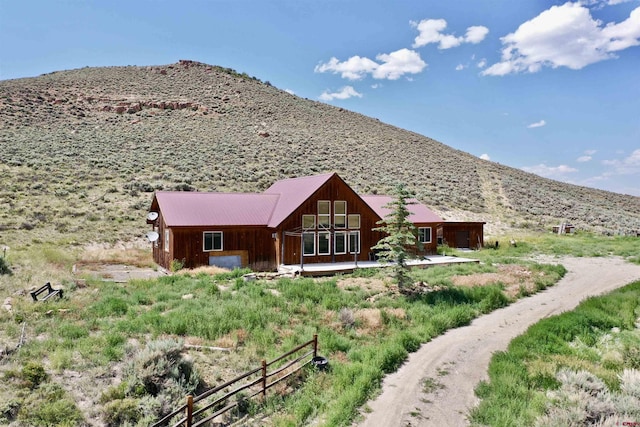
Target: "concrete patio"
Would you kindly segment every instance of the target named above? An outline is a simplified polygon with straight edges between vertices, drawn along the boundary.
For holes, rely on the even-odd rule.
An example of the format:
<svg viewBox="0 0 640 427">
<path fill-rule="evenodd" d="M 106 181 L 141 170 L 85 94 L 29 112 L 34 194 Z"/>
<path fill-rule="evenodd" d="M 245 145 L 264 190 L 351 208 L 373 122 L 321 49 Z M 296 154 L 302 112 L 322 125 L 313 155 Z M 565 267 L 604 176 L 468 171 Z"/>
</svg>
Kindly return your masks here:
<svg viewBox="0 0 640 427">
<path fill-rule="evenodd" d="M 316 275 L 327 275 L 339 273 L 350 273 L 359 268 L 380 268 L 394 265 L 391 263 L 384 264 L 377 261 L 356 261 L 352 262 L 324 263 L 279 265 L 279 273 L 285 273 L 311 276 Z M 425 259 L 417 260 L 408 260 L 407 265 L 412 267 L 425 268 L 438 265 L 446 265 L 466 263 L 478 263 L 479 260 L 452 256 L 440 255 L 432 255 Z"/>
</svg>

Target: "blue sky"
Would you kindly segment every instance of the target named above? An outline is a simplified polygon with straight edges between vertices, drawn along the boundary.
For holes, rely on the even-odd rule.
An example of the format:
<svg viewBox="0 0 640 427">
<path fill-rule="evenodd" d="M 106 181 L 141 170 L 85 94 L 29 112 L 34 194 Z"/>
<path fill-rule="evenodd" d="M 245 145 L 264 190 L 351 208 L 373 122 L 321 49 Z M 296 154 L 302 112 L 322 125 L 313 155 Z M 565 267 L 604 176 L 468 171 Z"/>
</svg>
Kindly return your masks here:
<svg viewBox="0 0 640 427">
<path fill-rule="evenodd" d="M 316 0 L 134 1 L 0 0 L 0 80 L 35 76 L 52 71 L 92 66 L 169 64 L 185 58 L 230 68 L 249 74 L 299 96 L 339 106 L 421 134 L 477 156 L 561 181 L 640 196 L 640 0 L 586 0 L 579 2 L 528 0 Z"/>
</svg>

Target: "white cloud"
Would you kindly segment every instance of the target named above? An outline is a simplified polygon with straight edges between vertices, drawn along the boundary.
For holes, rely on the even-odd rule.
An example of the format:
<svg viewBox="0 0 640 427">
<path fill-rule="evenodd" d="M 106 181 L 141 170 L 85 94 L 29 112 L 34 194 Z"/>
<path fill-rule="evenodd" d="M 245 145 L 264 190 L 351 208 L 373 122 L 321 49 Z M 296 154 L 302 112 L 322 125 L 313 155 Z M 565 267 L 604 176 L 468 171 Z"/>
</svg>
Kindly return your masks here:
<svg viewBox="0 0 640 427">
<path fill-rule="evenodd" d="M 460 71 L 466 68 L 466 66 L 462 64 L 458 64 L 455 69 L 456 71 Z"/>
<path fill-rule="evenodd" d="M 361 80 L 366 74 L 371 72 L 377 68 L 380 65 L 366 57 L 354 56 L 341 63 L 337 58 L 333 57 L 327 63 L 321 64 L 316 66 L 314 71 L 322 73 L 327 72 L 332 72 L 335 74 L 340 73 L 342 78 L 345 78 L 351 80 Z"/>
<path fill-rule="evenodd" d="M 480 154 L 479 158 L 485 160 L 491 160 L 489 155 L 485 153 L 481 155 Z"/>
<path fill-rule="evenodd" d="M 628 156 L 622 159 L 605 160 L 601 163 L 604 165 L 613 167 L 613 173 L 620 175 L 631 175 L 640 174 L 640 148 L 635 150 Z"/>
<path fill-rule="evenodd" d="M 293 90 L 289 89 L 285 89 L 285 93 L 286 92 L 292 95 L 295 95 L 295 92 Z"/>
<path fill-rule="evenodd" d="M 389 54 L 380 54 L 376 56 L 376 59 L 384 63 L 380 65 L 372 72 L 373 77 L 377 79 L 383 79 L 396 80 L 404 74 L 407 73 L 416 74 L 421 72 L 427 65 L 420 57 L 420 55 L 415 51 L 404 48 Z"/>
<path fill-rule="evenodd" d="M 479 68 L 483 68 L 486 67 L 487 63 L 486 59 L 482 58 L 477 64 L 478 69 Z"/>
<path fill-rule="evenodd" d="M 570 173 L 577 172 L 578 170 L 567 165 L 552 166 L 548 166 L 544 164 L 540 164 L 533 166 L 527 167 L 523 167 L 522 170 L 531 173 L 538 175 L 543 177 L 552 178 L 564 177 L 565 174 Z"/>
<path fill-rule="evenodd" d="M 623 194 L 628 194 L 640 196 L 640 187 L 638 184 L 640 181 L 640 147 L 626 156 L 616 159 L 604 160 L 600 163 L 605 167 L 605 171 L 598 175 L 589 178 L 583 181 L 582 185 L 594 186 Z"/>
<path fill-rule="evenodd" d="M 447 26 L 446 20 L 442 19 L 426 19 L 419 22 L 410 21 L 410 24 L 417 29 L 419 33 L 414 40 L 412 47 L 416 48 L 424 46 L 428 44 L 435 43 L 439 44 L 438 49 L 447 49 L 456 47 L 463 43 L 469 43 L 476 44 L 481 42 L 485 38 L 489 31 L 485 26 L 472 26 L 467 28 L 465 36 L 457 37 L 451 34 L 444 34 L 443 32 Z"/>
<path fill-rule="evenodd" d="M 476 44 L 480 43 L 486 36 L 489 32 L 489 28 L 482 26 L 472 26 L 467 28 L 465 38 L 465 42 Z"/>
<path fill-rule="evenodd" d="M 383 79 L 396 80 L 405 74 L 416 74 L 421 72 L 427 65 L 416 51 L 404 48 L 387 54 L 380 54 L 376 56 L 377 62 L 365 57 L 354 56 L 341 63 L 337 58 L 333 57 L 326 63 L 317 65 L 314 72 L 331 72 L 335 74 L 341 73 L 341 77 L 351 80 L 359 80 L 370 74 L 377 79 Z"/>
<path fill-rule="evenodd" d="M 609 5 L 615 5 L 625 3 L 633 0 L 608 0 L 607 3 Z"/>
<path fill-rule="evenodd" d="M 601 21 L 593 18 L 588 8 L 579 3 L 568 2 L 560 6 L 553 6 L 532 19 L 520 25 L 516 31 L 501 38 L 503 46 L 501 61 L 484 70 L 481 74 L 500 76 L 512 73 L 525 72 L 533 73 L 539 71 L 543 66 L 555 68 L 564 67 L 577 70 L 594 63 L 615 57 L 615 52 L 640 44 L 640 7 L 633 10 L 628 19 L 619 23 L 610 23 L 603 26 Z"/>
<path fill-rule="evenodd" d="M 326 91 L 321 94 L 318 98 L 324 101 L 330 101 L 334 99 L 338 99 L 342 100 L 347 99 L 354 97 L 362 97 L 363 95 L 359 93 L 351 86 L 344 86 L 340 91 L 336 92 L 330 92 Z"/>
<path fill-rule="evenodd" d="M 598 151 L 596 150 L 590 149 L 584 151 L 584 154 L 576 159 L 577 162 L 586 162 L 591 161 L 593 157 L 592 156 Z"/>
<path fill-rule="evenodd" d="M 541 120 L 538 122 L 536 122 L 528 125 L 527 128 L 535 128 L 542 127 L 546 125 L 546 121 L 545 120 Z"/>
</svg>

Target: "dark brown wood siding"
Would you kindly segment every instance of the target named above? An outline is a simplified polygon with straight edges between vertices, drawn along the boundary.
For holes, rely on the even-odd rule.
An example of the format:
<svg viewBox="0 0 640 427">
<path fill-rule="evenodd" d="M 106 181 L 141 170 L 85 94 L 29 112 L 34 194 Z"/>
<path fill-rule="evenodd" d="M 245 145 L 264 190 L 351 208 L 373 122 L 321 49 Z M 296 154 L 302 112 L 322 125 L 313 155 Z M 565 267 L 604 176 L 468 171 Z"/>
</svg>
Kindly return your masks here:
<svg viewBox="0 0 640 427">
<path fill-rule="evenodd" d="M 154 231 L 158 232 L 159 236 L 157 241 L 151 243 L 153 250 L 153 259 L 157 264 L 166 269 L 170 269 L 171 261 L 174 259 L 172 254 L 171 245 L 167 247 L 165 245 L 165 233 L 166 227 L 161 212 L 160 212 L 157 220 L 153 222 L 150 222 Z M 157 206 L 152 206 L 152 210 L 157 211 Z M 169 237 L 171 243 L 171 234 Z"/>
<path fill-rule="evenodd" d="M 209 264 L 209 256 L 239 256 L 242 261 L 242 267 L 247 267 L 259 271 L 276 270 L 275 248 L 274 244 L 273 231 L 265 227 L 212 227 L 172 227 L 172 253 L 173 259 L 184 260 L 184 267 L 191 268 Z M 222 251 L 205 251 L 203 246 L 204 232 L 222 232 Z"/>
<path fill-rule="evenodd" d="M 301 264 L 301 238 L 299 234 L 302 229 L 302 215 L 316 215 L 316 227 L 318 224 L 318 201 L 330 201 L 331 212 L 330 221 L 333 226 L 334 220 L 334 201 L 346 201 L 346 214 L 360 214 L 360 228 L 356 230 L 330 228 L 331 243 L 330 244 L 331 254 L 325 255 L 304 256 L 303 263 L 325 263 L 353 261 L 355 258 L 354 254 L 334 254 L 334 232 L 360 231 L 360 253 L 356 255 L 359 262 L 370 259 L 371 249 L 379 240 L 382 236 L 381 232 L 372 231 L 377 225 L 379 218 L 371 208 L 341 179 L 336 174 L 321 188 L 297 209 L 277 228 L 279 245 L 278 251 L 282 251 L 284 246 L 284 251 L 282 258 L 283 264 Z M 298 233 L 295 235 L 285 235 L 288 233 Z M 316 238 L 316 253 L 317 251 L 317 236 Z M 321 230 L 316 228 L 315 233 Z M 281 242 L 284 235 L 284 244 Z"/>
<path fill-rule="evenodd" d="M 437 232 L 440 225 L 439 223 L 415 223 L 416 228 L 431 228 L 431 241 L 428 243 L 422 243 L 422 251 L 416 254 L 420 256 L 427 255 L 433 255 L 437 254 Z"/>
<path fill-rule="evenodd" d="M 443 242 L 441 243 L 453 248 L 478 248 L 483 247 L 484 242 L 483 227 L 485 222 L 451 222 L 442 224 L 442 231 L 441 235 Z"/>
</svg>

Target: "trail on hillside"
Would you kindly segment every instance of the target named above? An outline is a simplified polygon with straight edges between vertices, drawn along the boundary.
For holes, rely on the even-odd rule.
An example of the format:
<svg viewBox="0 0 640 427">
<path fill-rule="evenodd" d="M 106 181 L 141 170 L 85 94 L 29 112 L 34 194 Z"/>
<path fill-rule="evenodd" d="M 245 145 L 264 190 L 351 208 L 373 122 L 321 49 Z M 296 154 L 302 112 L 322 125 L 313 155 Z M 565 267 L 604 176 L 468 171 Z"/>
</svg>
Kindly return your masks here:
<svg viewBox="0 0 640 427">
<path fill-rule="evenodd" d="M 384 378 L 381 395 L 366 404 L 370 409 L 361 425 L 369 427 L 374 426 L 463 426 L 469 424 L 467 417 L 469 410 L 479 402 L 473 391 L 479 381 L 488 379 L 487 370 L 492 354 L 506 349 L 510 341 L 541 319 L 571 310 L 587 297 L 606 293 L 640 278 L 640 266 L 626 263 L 621 258 L 565 258 L 547 259 L 540 261 L 561 264 L 569 271 L 558 284 L 544 291 L 476 319 L 468 326 L 451 330 L 445 334 L 423 345 L 417 352 L 413 353 L 398 371 Z"/>
</svg>

